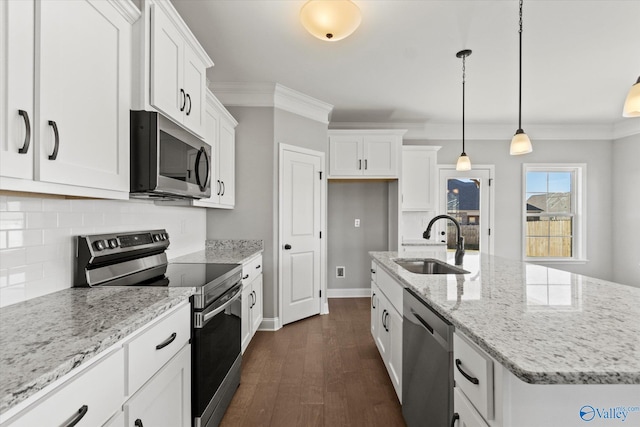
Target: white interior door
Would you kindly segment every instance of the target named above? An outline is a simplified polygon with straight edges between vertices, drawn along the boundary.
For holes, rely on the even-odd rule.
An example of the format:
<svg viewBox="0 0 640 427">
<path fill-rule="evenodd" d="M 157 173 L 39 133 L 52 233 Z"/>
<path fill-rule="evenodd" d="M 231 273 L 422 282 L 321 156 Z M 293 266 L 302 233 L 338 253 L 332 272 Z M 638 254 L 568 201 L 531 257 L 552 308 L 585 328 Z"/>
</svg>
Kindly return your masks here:
<svg viewBox="0 0 640 427">
<path fill-rule="evenodd" d="M 462 172 L 456 171 L 454 166 L 444 166 L 439 168 L 440 212 L 445 212 L 458 220 L 461 226 L 462 234 L 465 238 L 465 251 L 478 251 L 486 253 L 493 253 L 493 248 L 491 232 L 492 225 L 493 175 L 493 166 L 477 166 L 470 171 Z M 447 231 L 453 229 L 453 224 L 440 221 L 435 226 L 438 240 L 442 239 L 446 241 Z M 449 239 L 450 244 L 455 240 Z"/>
<path fill-rule="evenodd" d="M 320 237 L 322 208 L 321 187 L 322 153 L 288 147 L 281 150 L 280 176 L 281 180 L 281 238 L 280 245 L 281 267 L 282 323 L 287 324 L 320 313 L 321 305 L 321 241 Z"/>
</svg>

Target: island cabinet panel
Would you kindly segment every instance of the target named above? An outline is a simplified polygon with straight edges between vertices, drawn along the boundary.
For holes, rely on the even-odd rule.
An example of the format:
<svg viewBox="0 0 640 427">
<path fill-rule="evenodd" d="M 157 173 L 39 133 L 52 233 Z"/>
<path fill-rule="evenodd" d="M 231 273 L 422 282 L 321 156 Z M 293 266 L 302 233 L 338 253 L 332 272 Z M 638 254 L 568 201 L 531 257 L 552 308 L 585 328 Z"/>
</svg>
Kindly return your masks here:
<svg viewBox="0 0 640 427">
<path fill-rule="evenodd" d="M 454 378 L 456 386 L 463 392 L 476 409 L 477 408 L 484 419 L 490 420 L 494 418 L 494 388 L 493 361 L 487 354 L 460 334 L 454 333 Z"/>
<path fill-rule="evenodd" d="M 393 302 L 397 299 L 395 294 L 400 291 L 399 307 L 402 308 L 402 286 L 394 280 L 375 263 L 372 263 L 371 298 L 371 333 L 385 365 L 399 400 L 402 401 L 402 336 L 403 324 L 402 315 Z"/>
<path fill-rule="evenodd" d="M 454 387 L 454 406 L 456 415 L 452 421 L 452 425 L 458 427 L 489 427 L 489 426 L 461 391 L 459 387 Z M 456 417 L 458 421 L 454 421 Z"/>
<path fill-rule="evenodd" d="M 258 255 L 243 264 L 242 281 L 243 284 L 242 295 L 241 349 L 243 353 L 263 321 L 263 285 L 262 262 L 262 255 Z"/>
<path fill-rule="evenodd" d="M 125 372 L 124 351 L 120 348 L 66 381 L 59 387 L 46 395 L 29 408 L 20 416 L 6 424 L 2 423 L 2 427 L 22 427 L 72 425 L 92 427 L 102 425 L 120 410 L 124 395 L 124 388 Z M 78 420 L 76 424 L 72 424 L 73 420 Z"/>
</svg>

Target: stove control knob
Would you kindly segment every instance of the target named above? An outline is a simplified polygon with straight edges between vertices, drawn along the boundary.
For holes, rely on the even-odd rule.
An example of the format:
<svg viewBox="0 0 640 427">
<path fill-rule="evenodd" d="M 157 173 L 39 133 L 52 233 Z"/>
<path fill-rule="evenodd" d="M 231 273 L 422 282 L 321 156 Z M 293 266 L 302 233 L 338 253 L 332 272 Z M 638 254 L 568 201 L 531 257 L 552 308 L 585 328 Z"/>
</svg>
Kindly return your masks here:
<svg viewBox="0 0 640 427">
<path fill-rule="evenodd" d="M 163 240 L 168 240 L 169 238 L 168 233 L 162 233 L 163 237 Z"/>
<path fill-rule="evenodd" d="M 94 247 L 97 251 L 101 251 L 107 248 L 107 242 L 104 240 L 99 240 L 94 242 Z"/>
<path fill-rule="evenodd" d="M 119 245 L 117 239 L 113 238 L 108 241 L 109 247 L 113 249 L 117 248 Z"/>
<path fill-rule="evenodd" d="M 160 234 L 154 234 L 153 236 L 153 240 L 156 242 L 160 241 L 161 237 Z"/>
</svg>

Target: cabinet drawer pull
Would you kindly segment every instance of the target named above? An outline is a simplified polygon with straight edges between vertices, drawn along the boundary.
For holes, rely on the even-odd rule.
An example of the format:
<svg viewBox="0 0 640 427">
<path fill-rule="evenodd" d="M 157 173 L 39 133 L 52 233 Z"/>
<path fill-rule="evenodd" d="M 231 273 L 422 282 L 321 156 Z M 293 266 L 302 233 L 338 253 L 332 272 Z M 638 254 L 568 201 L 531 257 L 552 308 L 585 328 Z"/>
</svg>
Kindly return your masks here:
<svg viewBox="0 0 640 427">
<path fill-rule="evenodd" d="M 86 415 L 88 411 L 88 405 L 84 405 L 79 408 L 79 409 L 76 414 L 75 414 L 69 419 L 70 420 L 62 425 L 65 427 L 71 427 L 75 426 L 78 422 L 80 422 L 82 418 Z"/>
<path fill-rule="evenodd" d="M 23 146 L 17 151 L 21 154 L 27 154 L 30 144 L 31 136 L 31 131 L 30 120 L 28 114 L 25 110 L 18 110 L 19 115 L 22 116 L 25 124 L 25 137 Z"/>
<path fill-rule="evenodd" d="M 373 292 L 371 300 L 371 304 L 373 309 L 375 309 L 376 308 L 375 303 L 375 296 L 376 296 L 375 292 Z"/>
<path fill-rule="evenodd" d="M 450 426 L 453 427 L 455 426 L 456 421 L 460 419 L 460 417 L 458 413 L 454 413 L 452 417 L 451 423 Z"/>
<path fill-rule="evenodd" d="M 182 113 L 185 109 L 186 103 L 186 94 L 184 90 L 182 89 L 180 89 L 180 93 L 182 96 L 182 107 L 181 105 L 180 110 Z"/>
<path fill-rule="evenodd" d="M 372 269 L 370 270 L 372 274 L 376 274 L 376 270 Z"/>
<path fill-rule="evenodd" d="M 48 122 L 49 126 L 53 127 L 54 135 L 54 149 L 52 154 L 48 156 L 49 161 L 50 160 L 56 160 L 58 154 L 59 146 L 59 134 L 57 125 L 55 121 L 53 121 L 49 120 Z"/>
<path fill-rule="evenodd" d="M 261 265 L 258 265 L 254 268 L 258 269 L 261 268 Z"/>
<path fill-rule="evenodd" d="M 362 160 L 358 160 L 358 170 L 361 170 L 362 168 Z"/>
<path fill-rule="evenodd" d="M 134 426 L 137 427 L 144 427 L 141 419 L 136 419 L 134 423 Z"/>
<path fill-rule="evenodd" d="M 172 343 L 175 339 L 177 335 L 175 332 L 174 333 L 173 332 L 169 338 L 168 338 L 163 342 L 157 345 L 156 346 L 156 350 L 159 350 L 167 346 Z"/>
<path fill-rule="evenodd" d="M 365 159 L 364 164 L 365 164 L 365 168 L 363 169 L 367 170 L 368 166 L 367 163 L 367 159 Z"/>
<path fill-rule="evenodd" d="M 434 330 L 433 329 L 424 319 L 411 309 L 411 312 L 418 321 L 432 334 L 434 333 Z"/>
<path fill-rule="evenodd" d="M 190 116 L 191 108 L 191 99 L 189 94 L 187 94 L 186 97 L 188 101 L 188 108 L 186 112 L 187 117 L 189 114 Z"/>
<path fill-rule="evenodd" d="M 456 359 L 455 362 L 458 370 L 467 380 L 476 385 L 480 384 L 479 383 L 479 380 L 476 378 L 471 376 L 465 372 L 464 371 L 461 367 L 462 363 L 460 359 Z"/>
</svg>

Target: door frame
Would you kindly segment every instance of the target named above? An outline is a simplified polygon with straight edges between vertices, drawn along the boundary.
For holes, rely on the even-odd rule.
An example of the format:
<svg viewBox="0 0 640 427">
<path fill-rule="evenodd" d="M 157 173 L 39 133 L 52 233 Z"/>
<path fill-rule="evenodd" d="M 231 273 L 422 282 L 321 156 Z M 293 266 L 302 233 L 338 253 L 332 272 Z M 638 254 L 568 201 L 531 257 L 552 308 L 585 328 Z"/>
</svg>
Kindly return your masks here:
<svg viewBox="0 0 640 427">
<path fill-rule="evenodd" d="M 474 170 L 484 170 L 489 172 L 489 218 L 489 224 L 490 236 L 488 236 L 489 240 L 489 254 L 494 254 L 495 244 L 495 169 L 495 165 L 483 164 L 474 165 L 471 171 L 462 171 L 458 172 L 462 178 L 462 176 L 469 176 L 473 175 Z M 447 205 L 442 193 L 442 182 L 440 182 L 440 174 L 442 170 L 455 171 L 456 166 L 452 164 L 444 164 L 442 165 L 437 165 L 436 168 L 438 176 L 438 184 L 436 194 L 438 201 L 438 211 L 447 213 Z"/>
<path fill-rule="evenodd" d="M 278 234 L 276 250 L 277 256 L 278 311 L 278 324 L 277 329 L 281 328 L 283 324 L 282 259 L 282 253 L 284 242 L 282 233 L 283 227 L 283 210 L 284 162 L 284 152 L 288 151 L 320 157 L 320 167 L 323 177 L 320 181 L 320 226 L 322 235 L 320 249 L 320 286 L 321 294 L 319 311 L 320 315 L 329 313 L 327 298 L 327 277 L 326 268 L 327 258 L 326 254 L 327 248 L 327 228 L 326 224 L 327 212 L 327 204 L 326 200 L 327 190 L 326 155 L 324 152 L 318 151 L 282 143 L 279 143 L 278 172 Z"/>
</svg>

